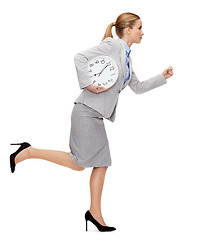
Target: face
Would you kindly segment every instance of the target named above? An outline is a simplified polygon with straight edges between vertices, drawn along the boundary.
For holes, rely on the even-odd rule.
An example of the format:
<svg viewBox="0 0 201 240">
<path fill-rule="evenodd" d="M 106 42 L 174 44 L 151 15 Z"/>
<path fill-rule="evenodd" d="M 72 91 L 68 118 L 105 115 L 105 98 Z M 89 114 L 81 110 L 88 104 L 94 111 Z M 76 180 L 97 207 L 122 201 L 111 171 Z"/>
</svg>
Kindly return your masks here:
<svg viewBox="0 0 201 240">
<path fill-rule="evenodd" d="M 132 29 L 128 27 L 128 28 L 125 29 L 125 32 L 127 36 L 129 42 L 134 43 L 140 43 L 143 35 L 144 35 L 143 31 L 142 30 L 142 23 L 141 19 L 138 19 L 135 24 Z"/>
</svg>

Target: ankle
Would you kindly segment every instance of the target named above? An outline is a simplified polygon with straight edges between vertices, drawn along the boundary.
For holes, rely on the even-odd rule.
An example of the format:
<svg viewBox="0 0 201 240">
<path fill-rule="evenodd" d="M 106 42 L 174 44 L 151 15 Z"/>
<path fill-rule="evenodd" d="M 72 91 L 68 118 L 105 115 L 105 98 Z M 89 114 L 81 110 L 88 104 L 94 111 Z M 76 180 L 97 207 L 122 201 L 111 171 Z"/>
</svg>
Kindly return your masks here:
<svg viewBox="0 0 201 240">
<path fill-rule="evenodd" d="M 89 210 L 92 215 L 98 217 L 102 217 L 101 210 L 97 210 L 97 209 L 90 208 Z"/>
<path fill-rule="evenodd" d="M 30 148 L 33 148 L 31 146 L 27 148 L 18 153 L 16 157 L 15 158 L 15 162 L 16 164 L 22 161 L 31 157 Z"/>
<path fill-rule="evenodd" d="M 90 208 L 89 211 L 93 217 L 94 217 L 96 221 L 98 221 L 101 225 L 106 226 L 106 223 L 105 223 L 100 210 L 94 210 Z"/>
<path fill-rule="evenodd" d="M 27 150 L 26 155 L 27 153 L 27 158 L 33 158 L 33 156 L 34 148 L 31 146 L 27 148 Z"/>
</svg>

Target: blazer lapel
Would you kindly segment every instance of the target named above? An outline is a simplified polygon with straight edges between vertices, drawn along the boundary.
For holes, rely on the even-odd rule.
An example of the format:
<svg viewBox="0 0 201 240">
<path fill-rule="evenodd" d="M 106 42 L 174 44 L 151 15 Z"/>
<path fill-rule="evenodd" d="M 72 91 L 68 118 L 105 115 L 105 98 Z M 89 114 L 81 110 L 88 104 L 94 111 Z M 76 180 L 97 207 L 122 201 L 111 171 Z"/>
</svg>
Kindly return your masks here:
<svg viewBox="0 0 201 240">
<path fill-rule="evenodd" d="M 130 76 L 128 80 L 123 84 L 122 90 L 128 85 L 131 80 L 132 74 L 132 60 L 130 56 L 129 55 L 129 59 L 130 71 Z"/>
<path fill-rule="evenodd" d="M 123 73 L 122 76 L 123 74 L 123 79 L 120 79 L 120 82 L 121 90 L 124 84 L 124 80 L 126 75 L 126 57 L 125 48 L 123 44 L 119 38 L 118 40 L 121 47 L 121 54 L 120 52 L 121 56 L 120 55 L 121 68 L 123 69 Z"/>
</svg>

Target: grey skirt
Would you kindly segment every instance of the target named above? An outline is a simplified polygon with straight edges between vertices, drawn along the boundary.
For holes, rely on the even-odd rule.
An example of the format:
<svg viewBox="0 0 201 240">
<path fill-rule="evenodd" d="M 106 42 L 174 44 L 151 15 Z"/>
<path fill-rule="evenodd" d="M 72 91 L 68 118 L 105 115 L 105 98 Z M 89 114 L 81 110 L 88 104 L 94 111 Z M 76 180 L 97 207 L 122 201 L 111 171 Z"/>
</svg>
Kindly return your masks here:
<svg viewBox="0 0 201 240">
<path fill-rule="evenodd" d="M 82 167 L 100 167 L 111 166 L 111 159 L 109 145 L 106 133 L 102 115 L 93 109 L 81 103 L 75 103 L 74 107 L 72 111 L 71 120 L 71 125 L 70 140 L 69 145 L 71 150 L 69 153 L 73 161 L 78 165 Z"/>
</svg>

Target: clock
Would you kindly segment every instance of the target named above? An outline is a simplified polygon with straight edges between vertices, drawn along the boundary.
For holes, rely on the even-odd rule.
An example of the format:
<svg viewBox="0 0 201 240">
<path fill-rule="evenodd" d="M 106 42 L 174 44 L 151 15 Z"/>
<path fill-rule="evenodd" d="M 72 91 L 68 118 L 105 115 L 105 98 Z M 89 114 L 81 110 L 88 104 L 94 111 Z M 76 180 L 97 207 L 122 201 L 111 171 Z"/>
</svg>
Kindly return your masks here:
<svg viewBox="0 0 201 240">
<path fill-rule="evenodd" d="M 88 71 L 92 80 L 93 84 L 98 86 L 102 86 L 106 88 L 109 88 L 113 86 L 117 80 L 119 72 L 118 69 L 118 67 L 116 63 L 111 57 L 102 55 L 100 55 L 93 58 L 88 61 Z"/>
</svg>

